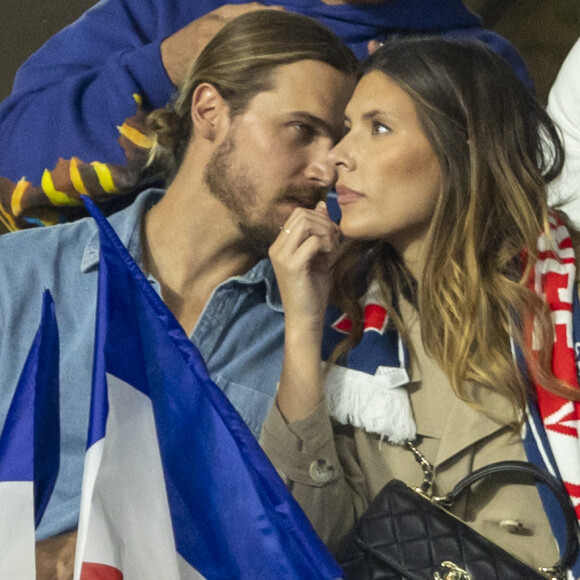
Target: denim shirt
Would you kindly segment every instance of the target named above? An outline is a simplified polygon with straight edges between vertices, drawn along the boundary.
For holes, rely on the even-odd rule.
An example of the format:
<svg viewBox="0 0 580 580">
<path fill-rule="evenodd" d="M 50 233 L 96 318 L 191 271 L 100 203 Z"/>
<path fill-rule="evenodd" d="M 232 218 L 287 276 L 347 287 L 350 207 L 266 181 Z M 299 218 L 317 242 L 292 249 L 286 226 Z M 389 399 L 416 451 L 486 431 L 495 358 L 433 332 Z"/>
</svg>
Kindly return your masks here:
<svg viewBox="0 0 580 580">
<path fill-rule="evenodd" d="M 55 489 L 37 533 L 40 539 L 75 528 L 78 521 L 81 485 L 88 422 L 93 356 L 99 252 L 98 233 L 94 221 L 89 218 L 69 224 L 7 234 L 0 237 L 0 430 L 39 323 L 42 292 L 47 287 L 54 298 L 60 340 L 61 466 Z M 225 393 L 257 437 L 271 405 L 281 372 L 283 337 L 283 311 L 271 263 L 263 259 L 244 275 L 228 279 L 215 289 L 206 305 L 190 338 L 200 350 L 213 380 Z M 141 263 L 140 227 L 143 214 L 163 196 L 161 190 L 147 190 L 128 208 L 112 216 L 110 222 L 137 263 Z M 159 283 L 150 277 L 151 284 L 160 293 Z"/>
</svg>

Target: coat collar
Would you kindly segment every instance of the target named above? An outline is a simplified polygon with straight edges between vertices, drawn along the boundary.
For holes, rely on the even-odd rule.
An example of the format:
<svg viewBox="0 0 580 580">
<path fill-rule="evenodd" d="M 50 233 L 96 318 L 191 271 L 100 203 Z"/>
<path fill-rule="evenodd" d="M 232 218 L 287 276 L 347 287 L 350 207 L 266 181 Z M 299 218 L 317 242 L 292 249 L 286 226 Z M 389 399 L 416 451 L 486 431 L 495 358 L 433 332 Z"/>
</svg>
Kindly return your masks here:
<svg viewBox="0 0 580 580">
<path fill-rule="evenodd" d="M 447 415 L 442 418 L 443 429 L 441 435 L 439 448 L 434 463 L 434 467 L 438 467 L 456 456 L 468 448 L 505 428 L 516 421 L 516 414 L 510 402 L 503 396 L 485 389 L 480 386 L 474 385 L 471 390 L 474 400 L 483 407 L 480 409 L 456 397 L 454 393 Z"/>
</svg>

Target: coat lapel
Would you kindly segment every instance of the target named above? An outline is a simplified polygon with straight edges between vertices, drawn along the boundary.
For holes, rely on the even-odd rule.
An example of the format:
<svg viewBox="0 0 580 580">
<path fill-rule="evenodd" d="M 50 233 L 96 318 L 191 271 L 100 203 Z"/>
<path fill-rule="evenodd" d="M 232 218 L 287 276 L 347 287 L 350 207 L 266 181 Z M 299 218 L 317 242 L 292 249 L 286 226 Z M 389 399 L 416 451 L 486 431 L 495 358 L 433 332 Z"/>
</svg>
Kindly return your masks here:
<svg viewBox="0 0 580 580">
<path fill-rule="evenodd" d="M 454 458 L 471 446 L 505 428 L 505 425 L 515 421 L 515 413 L 509 401 L 503 396 L 480 387 L 473 387 L 472 392 L 475 396 L 475 400 L 484 407 L 487 412 L 483 412 L 477 408 L 457 398 L 454 394 L 449 404 L 449 411 L 443 421 L 444 427 L 441 434 L 441 440 L 435 462 L 435 468 Z"/>
</svg>

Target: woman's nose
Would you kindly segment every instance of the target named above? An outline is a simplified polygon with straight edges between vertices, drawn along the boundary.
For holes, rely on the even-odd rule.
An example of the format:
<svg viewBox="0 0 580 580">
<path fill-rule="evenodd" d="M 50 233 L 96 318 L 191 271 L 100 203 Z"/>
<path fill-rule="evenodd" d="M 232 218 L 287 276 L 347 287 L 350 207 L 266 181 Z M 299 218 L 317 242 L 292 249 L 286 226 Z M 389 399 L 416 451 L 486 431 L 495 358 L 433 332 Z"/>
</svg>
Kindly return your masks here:
<svg viewBox="0 0 580 580">
<path fill-rule="evenodd" d="M 342 140 L 337 143 L 329 152 L 327 156 L 329 161 L 337 171 L 341 167 L 352 171 L 355 165 L 354 158 L 350 150 L 347 135 Z"/>
</svg>

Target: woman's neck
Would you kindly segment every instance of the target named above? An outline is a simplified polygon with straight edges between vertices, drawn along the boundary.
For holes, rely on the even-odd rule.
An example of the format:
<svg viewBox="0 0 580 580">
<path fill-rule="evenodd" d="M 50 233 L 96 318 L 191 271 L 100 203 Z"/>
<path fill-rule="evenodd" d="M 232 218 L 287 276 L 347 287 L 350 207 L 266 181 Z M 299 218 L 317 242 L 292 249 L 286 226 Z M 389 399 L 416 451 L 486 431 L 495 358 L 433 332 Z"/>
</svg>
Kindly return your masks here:
<svg viewBox="0 0 580 580">
<path fill-rule="evenodd" d="M 405 237 L 395 239 L 389 239 L 388 241 L 391 245 L 415 280 L 420 280 L 423 272 L 425 256 L 424 257 L 425 239 L 414 239 L 410 241 Z"/>
</svg>

